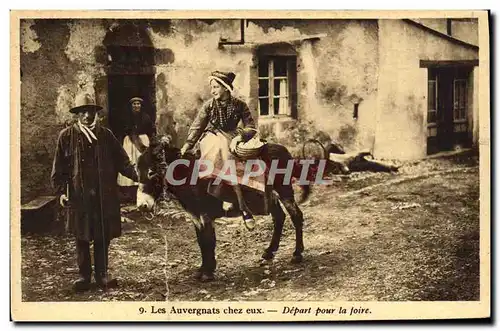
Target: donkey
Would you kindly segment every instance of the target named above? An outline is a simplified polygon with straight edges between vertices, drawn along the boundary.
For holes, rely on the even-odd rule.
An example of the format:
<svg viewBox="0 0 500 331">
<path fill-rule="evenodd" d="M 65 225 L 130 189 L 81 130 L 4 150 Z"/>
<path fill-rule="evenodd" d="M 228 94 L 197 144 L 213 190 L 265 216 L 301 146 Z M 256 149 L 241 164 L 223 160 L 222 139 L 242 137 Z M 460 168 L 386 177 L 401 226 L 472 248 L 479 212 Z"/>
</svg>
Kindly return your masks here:
<svg viewBox="0 0 500 331">
<path fill-rule="evenodd" d="M 215 219 L 221 217 L 240 217 L 239 214 L 230 215 L 224 210 L 222 201 L 207 192 L 208 180 L 198 180 L 197 184 L 173 186 L 166 183 L 165 176 L 166 170 L 169 164 L 182 158 L 190 161 L 190 166 L 175 166 L 174 177 L 190 179 L 193 171 L 195 155 L 181 156 L 178 148 L 171 147 L 169 143 L 156 138 L 140 157 L 137 164 L 139 179 L 138 198 L 137 203 L 140 210 L 150 211 L 162 203 L 166 196 L 174 197 L 179 203 L 182 208 L 191 214 L 196 228 L 197 241 L 201 251 L 201 265 L 195 274 L 196 278 L 202 281 L 210 281 L 214 279 L 214 272 L 216 268 L 215 250 L 216 244 L 216 235 L 213 224 Z M 280 205 L 280 201 L 290 216 L 295 228 L 295 248 L 291 262 L 300 263 L 303 259 L 304 246 L 303 241 L 303 213 L 299 207 L 310 195 L 311 190 L 309 185 L 300 183 L 301 193 L 298 204 L 296 201 L 291 181 L 283 183 L 285 174 L 277 174 L 272 186 L 273 193 L 268 201 L 263 194 L 253 194 L 252 204 L 263 204 L 268 203 L 269 209 L 260 215 L 271 215 L 274 225 L 272 238 L 269 245 L 262 254 L 262 260 L 268 261 L 273 259 L 278 249 L 286 216 Z M 289 161 L 294 161 L 290 152 L 283 145 L 269 143 L 264 146 L 262 153 L 262 158 L 268 161 L 277 160 L 280 169 L 285 168 Z M 296 179 L 301 177 L 302 166 L 295 161 L 291 177 Z M 310 173 L 315 172 L 312 166 Z"/>
</svg>

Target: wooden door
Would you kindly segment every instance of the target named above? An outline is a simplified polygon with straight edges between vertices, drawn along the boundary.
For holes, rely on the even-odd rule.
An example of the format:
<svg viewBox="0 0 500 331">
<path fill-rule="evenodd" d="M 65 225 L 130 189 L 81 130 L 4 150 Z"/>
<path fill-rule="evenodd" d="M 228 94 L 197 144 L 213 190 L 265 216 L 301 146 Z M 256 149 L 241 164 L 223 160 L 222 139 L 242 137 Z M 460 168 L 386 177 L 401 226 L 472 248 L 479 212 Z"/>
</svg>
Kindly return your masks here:
<svg viewBox="0 0 500 331">
<path fill-rule="evenodd" d="M 470 139 L 468 118 L 469 104 L 468 98 L 470 86 L 468 86 L 468 81 L 471 74 L 471 68 L 455 67 L 447 68 L 430 68 L 428 78 L 428 112 L 427 116 L 428 134 L 428 154 L 444 151 L 452 150 L 457 145 L 468 147 L 471 143 Z"/>
</svg>

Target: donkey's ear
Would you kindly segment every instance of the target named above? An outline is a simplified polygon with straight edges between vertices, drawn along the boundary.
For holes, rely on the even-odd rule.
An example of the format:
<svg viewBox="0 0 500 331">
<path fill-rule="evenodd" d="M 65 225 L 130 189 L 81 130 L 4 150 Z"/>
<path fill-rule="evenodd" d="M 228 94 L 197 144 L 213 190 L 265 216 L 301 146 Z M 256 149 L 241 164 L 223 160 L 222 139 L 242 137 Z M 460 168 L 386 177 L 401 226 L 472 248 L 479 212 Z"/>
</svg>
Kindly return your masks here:
<svg viewBox="0 0 500 331">
<path fill-rule="evenodd" d="M 159 140 L 157 135 L 152 135 L 149 141 L 149 146 L 152 147 L 156 146 L 158 144 Z"/>
<path fill-rule="evenodd" d="M 160 138 L 160 140 L 161 144 L 166 148 L 170 147 L 172 140 L 172 136 L 168 134 L 164 135 Z"/>
</svg>

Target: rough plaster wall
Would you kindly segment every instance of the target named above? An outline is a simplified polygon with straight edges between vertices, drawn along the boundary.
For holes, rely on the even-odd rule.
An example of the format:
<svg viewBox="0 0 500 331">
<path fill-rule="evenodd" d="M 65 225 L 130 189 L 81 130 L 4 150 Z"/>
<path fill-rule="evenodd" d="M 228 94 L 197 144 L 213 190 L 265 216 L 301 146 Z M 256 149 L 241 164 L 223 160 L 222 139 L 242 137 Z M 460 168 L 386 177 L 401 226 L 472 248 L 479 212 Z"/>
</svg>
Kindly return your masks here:
<svg viewBox="0 0 500 331">
<path fill-rule="evenodd" d="M 452 21 L 452 35 L 453 37 L 474 45 L 479 45 L 478 40 L 479 37 L 478 32 L 478 21 L 479 20 L 475 19 L 470 21 Z"/>
<path fill-rule="evenodd" d="M 444 34 L 447 34 L 447 23 L 446 18 L 422 18 L 420 19 L 412 19 L 415 21 L 423 25 L 440 32 Z"/>
<path fill-rule="evenodd" d="M 268 20 L 264 21 L 249 22 L 248 26 L 245 30 L 245 39 L 252 43 L 274 43 L 289 40 L 295 40 L 308 37 L 313 31 L 311 28 L 307 29 L 305 25 L 296 20 Z M 308 21 L 309 25 L 314 25 L 313 21 Z"/>
<path fill-rule="evenodd" d="M 458 21 L 454 20 L 451 24 L 451 35 L 455 38 L 474 45 L 478 45 L 478 19 L 470 19 L 470 21 Z M 446 18 L 431 18 L 427 19 L 412 19 L 419 23 L 447 35 L 447 23 Z"/>
<path fill-rule="evenodd" d="M 426 156 L 426 151 L 427 77 L 427 69 L 419 67 L 419 60 L 471 60 L 479 58 L 476 50 L 460 46 L 399 20 L 379 20 L 379 51 L 380 55 L 378 109 L 376 124 L 375 157 L 384 158 L 407 159 L 416 159 Z"/>
<path fill-rule="evenodd" d="M 95 85 L 97 79 L 105 75 L 103 66 L 96 61 L 96 50 L 102 43 L 107 31 L 101 20 L 72 20 L 68 25 L 70 34 L 68 42 L 63 51 L 71 63 L 75 63 L 79 69 L 72 80 L 58 89 L 58 95 L 56 111 L 60 120 L 68 120 L 71 116 L 68 110 L 74 106 L 73 101 L 75 95 L 87 93 L 97 99 Z M 99 104 L 104 107 L 103 115 L 107 115 L 107 104 Z"/>
<path fill-rule="evenodd" d="M 373 142 L 373 124 L 376 106 L 376 102 L 378 67 L 378 53 L 377 26 L 376 22 L 370 22 L 350 21 L 343 24 L 329 24 L 327 32 L 329 36 L 313 43 L 313 52 L 304 52 L 304 57 L 313 57 L 304 62 L 306 75 L 316 76 L 313 84 L 309 83 L 306 101 L 309 103 L 305 113 L 307 118 L 315 121 L 317 127 L 331 136 L 333 140 L 341 144 L 348 150 L 371 149 Z M 353 119 L 354 103 L 359 103 L 358 119 Z M 309 68 L 313 62 L 315 68 Z"/>
<path fill-rule="evenodd" d="M 29 19 L 21 21 L 20 28 L 21 48 L 22 52 L 28 53 L 32 53 L 37 51 L 41 46 L 38 40 L 38 38 L 35 30 L 32 28 L 35 23 L 33 19 Z"/>
<path fill-rule="evenodd" d="M 68 24 L 70 31 L 70 37 L 68 43 L 65 48 L 64 51 L 70 61 L 88 65 L 91 67 L 95 67 L 96 50 L 97 46 L 101 45 L 107 32 L 107 30 L 101 20 L 73 20 Z"/>
<path fill-rule="evenodd" d="M 21 87 L 21 190 L 23 203 L 49 186 L 50 166 L 58 131 L 62 128 L 57 122 L 55 108 L 58 88 L 70 80 L 68 76 L 75 72 L 74 68 L 65 57 L 54 51 L 54 49 L 63 49 L 69 38 L 69 30 L 62 25 L 50 22 L 33 21 L 30 28 L 37 37 L 39 47 L 31 48 L 26 52 L 24 45 L 31 44 L 31 37 L 25 34 L 21 34 L 21 69 L 23 73 Z M 53 32 L 54 27 L 57 27 L 57 31 Z"/>
<path fill-rule="evenodd" d="M 74 21 L 70 22 L 63 20 L 35 20 L 33 21 L 22 21 L 23 31 L 20 42 L 22 46 L 20 63 L 23 74 L 21 81 L 21 193 L 23 202 L 30 200 L 39 194 L 47 194 L 51 192 L 50 183 L 50 173 L 58 132 L 69 122 L 74 119 L 67 111 L 72 107 L 75 94 L 85 91 L 94 94 L 94 82 L 97 76 L 102 74 L 92 55 L 92 51 L 99 42 L 97 36 L 102 36 L 103 29 L 98 21 Z"/>
<path fill-rule="evenodd" d="M 210 98 L 208 79 L 210 72 L 215 70 L 232 71 L 237 75 L 233 84 L 235 89 L 234 95 L 248 102 L 250 91 L 250 84 L 249 73 L 253 55 L 249 48 L 234 47 L 218 48 L 218 44 L 220 36 L 227 36 L 227 31 L 239 31 L 239 20 L 220 21 L 210 24 L 193 20 L 183 21 L 172 21 L 172 33 L 167 33 L 150 29 L 150 34 L 155 48 L 162 49 L 170 49 L 176 59 L 171 63 L 158 65 L 156 77 L 158 116 L 173 120 L 177 123 L 179 144 L 185 140 L 188 128 L 202 104 Z M 164 127 L 165 123 L 159 123 L 159 127 Z"/>
</svg>

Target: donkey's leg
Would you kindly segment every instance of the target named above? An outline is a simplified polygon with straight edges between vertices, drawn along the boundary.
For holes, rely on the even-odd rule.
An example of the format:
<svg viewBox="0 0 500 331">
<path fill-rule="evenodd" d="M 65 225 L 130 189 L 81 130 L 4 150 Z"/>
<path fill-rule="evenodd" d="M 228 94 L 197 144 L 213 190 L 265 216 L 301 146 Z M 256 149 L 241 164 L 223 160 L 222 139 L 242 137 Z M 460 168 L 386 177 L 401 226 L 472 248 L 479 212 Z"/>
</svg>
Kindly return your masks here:
<svg viewBox="0 0 500 331">
<path fill-rule="evenodd" d="M 216 268 L 215 247 L 216 249 L 216 235 L 215 230 L 213 224 L 213 218 L 206 217 L 204 221 L 204 231 L 206 256 L 205 269 L 205 274 L 213 277 L 213 273 Z"/>
<path fill-rule="evenodd" d="M 290 215 L 295 228 L 296 238 L 296 245 L 291 262 L 294 263 L 300 263 L 303 259 L 302 254 L 304 250 L 303 237 L 303 222 L 304 224 L 303 214 L 299 207 L 293 198 L 291 199 L 283 199 L 282 202 L 285 208 Z"/>
<path fill-rule="evenodd" d="M 196 274 L 196 277 L 201 279 L 205 281 L 213 280 L 213 273 L 216 268 L 215 250 L 216 244 L 216 237 L 215 230 L 213 226 L 213 219 L 206 216 L 203 217 L 204 226 L 200 229 L 196 228 L 197 239 L 201 251 L 202 257 L 202 264 L 199 270 Z"/>
<path fill-rule="evenodd" d="M 274 199 L 271 205 L 271 213 L 274 225 L 272 238 L 269 246 L 264 252 L 262 258 L 266 260 L 272 260 L 279 247 L 280 241 L 282 234 L 284 223 L 286 216 L 283 210 L 280 205 L 278 200 Z"/>
<path fill-rule="evenodd" d="M 194 275 L 195 279 L 199 279 L 202 277 L 205 266 L 206 254 L 204 241 L 203 232 L 202 234 L 203 229 L 199 229 L 199 228 L 195 226 L 196 233 L 198 246 L 199 246 L 202 260 L 201 266 L 198 269 Z"/>
</svg>

